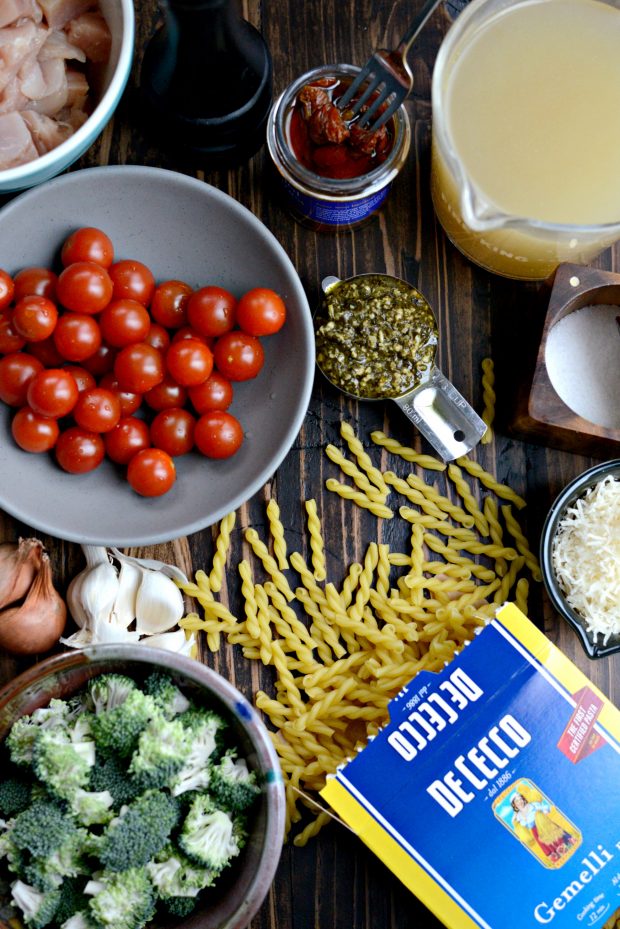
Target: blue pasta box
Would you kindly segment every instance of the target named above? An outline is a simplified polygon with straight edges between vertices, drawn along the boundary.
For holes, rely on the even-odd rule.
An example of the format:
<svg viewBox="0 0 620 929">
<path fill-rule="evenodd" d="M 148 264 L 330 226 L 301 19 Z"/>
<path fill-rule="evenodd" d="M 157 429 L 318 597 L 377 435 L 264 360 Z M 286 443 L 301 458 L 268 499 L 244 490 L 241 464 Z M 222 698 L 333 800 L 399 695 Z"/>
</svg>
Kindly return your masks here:
<svg viewBox="0 0 620 929">
<path fill-rule="evenodd" d="M 421 672 L 390 702 L 390 721 L 370 743 L 328 780 L 321 794 L 338 815 L 450 929 L 524 929 L 528 927 L 615 927 L 620 917 L 620 711 L 512 604 L 504 604 L 495 617 L 441 673 Z"/>
</svg>

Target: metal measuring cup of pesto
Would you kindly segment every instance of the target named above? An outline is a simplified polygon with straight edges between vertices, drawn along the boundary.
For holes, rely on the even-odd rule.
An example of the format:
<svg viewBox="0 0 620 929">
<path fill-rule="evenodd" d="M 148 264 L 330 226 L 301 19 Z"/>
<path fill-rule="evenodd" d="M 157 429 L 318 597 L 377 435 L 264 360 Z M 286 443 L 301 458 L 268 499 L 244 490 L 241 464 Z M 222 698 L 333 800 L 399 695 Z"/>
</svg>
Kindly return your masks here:
<svg viewBox="0 0 620 929">
<path fill-rule="evenodd" d="M 331 275 L 322 281 L 323 299 L 314 317 L 317 365 L 326 378 L 345 394 L 359 400 L 393 400 L 446 462 L 466 453 L 478 443 L 487 427 L 465 399 L 435 365 L 438 337 L 436 318 L 426 298 L 413 285 L 392 276 L 381 274 L 363 274 L 344 280 Z"/>
</svg>

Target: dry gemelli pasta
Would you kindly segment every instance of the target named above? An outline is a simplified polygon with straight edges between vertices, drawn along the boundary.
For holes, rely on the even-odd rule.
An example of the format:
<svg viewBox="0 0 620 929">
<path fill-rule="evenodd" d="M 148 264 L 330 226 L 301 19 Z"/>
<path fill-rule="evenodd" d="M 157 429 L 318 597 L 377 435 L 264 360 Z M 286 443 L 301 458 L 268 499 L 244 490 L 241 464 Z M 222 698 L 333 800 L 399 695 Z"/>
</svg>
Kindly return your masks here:
<svg viewBox="0 0 620 929">
<path fill-rule="evenodd" d="M 248 659 L 269 666 L 275 675 L 272 692 L 257 691 L 254 702 L 265 717 L 281 764 L 286 792 L 286 833 L 301 822 L 294 843 L 302 846 L 332 818 L 312 797 L 338 767 L 355 754 L 387 722 L 389 701 L 421 670 L 438 671 L 494 616 L 497 605 L 512 598 L 525 611 L 530 583 L 521 573 L 525 567 L 536 581 L 538 564 L 509 506 L 498 507 L 497 496 L 519 506 L 520 498 L 469 459 L 448 467 L 447 475 L 433 475 L 445 483 L 445 494 L 414 473 L 380 472 L 348 425 L 341 432 L 358 465 L 345 469 L 340 453 L 327 456 L 356 486 L 328 478 L 326 487 L 343 498 L 345 507 L 359 505 L 379 519 L 401 514 L 389 524 L 391 540 L 399 527 L 406 541 L 401 552 L 376 538 L 340 578 L 329 578 L 322 535 L 314 499 L 305 502 L 307 537 L 302 550 L 286 554 L 286 542 L 275 499 L 268 504 L 271 552 L 253 528 L 244 531 L 250 554 L 238 566 L 239 617 L 214 596 L 229 545 L 224 524 L 232 528 L 233 519 L 221 523 L 211 575 L 197 570 L 194 582 L 180 586 L 199 603 L 204 615 L 190 614 L 180 622 L 186 630 L 204 630 L 209 650 L 218 650 L 222 635 Z M 430 455 L 422 455 L 376 432 L 371 437 L 379 447 L 416 467 L 441 473 L 446 467 Z M 234 575 L 230 573 L 225 591 L 234 594 Z M 384 503 L 389 493 L 395 496 L 393 508 Z"/>
<path fill-rule="evenodd" d="M 492 358 L 484 358 L 481 365 L 483 373 L 482 376 L 483 400 L 484 407 L 481 416 L 482 420 L 486 423 L 487 429 L 481 440 L 481 444 L 489 444 L 493 439 L 493 431 L 492 427 L 495 415 L 495 410 L 496 396 L 494 388 L 495 377 L 494 374 L 494 364 Z"/>
</svg>

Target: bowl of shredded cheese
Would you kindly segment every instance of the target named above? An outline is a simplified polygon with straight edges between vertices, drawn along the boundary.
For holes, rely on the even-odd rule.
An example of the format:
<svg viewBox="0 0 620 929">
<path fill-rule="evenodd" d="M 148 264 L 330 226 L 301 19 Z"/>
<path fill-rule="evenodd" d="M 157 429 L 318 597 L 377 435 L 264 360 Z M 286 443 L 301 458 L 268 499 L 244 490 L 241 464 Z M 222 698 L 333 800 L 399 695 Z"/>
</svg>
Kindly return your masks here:
<svg viewBox="0 0 620 929">
<path fill-rule="evenodd" d="M 569 483 L 552 505 L 543 527 L 541 539 L 541 565 L 544 583 L 553 605 L 577 633 L 587 654 L 593 659 L 620 652 L 620 458 L 591 468 Z"/>
</svg>

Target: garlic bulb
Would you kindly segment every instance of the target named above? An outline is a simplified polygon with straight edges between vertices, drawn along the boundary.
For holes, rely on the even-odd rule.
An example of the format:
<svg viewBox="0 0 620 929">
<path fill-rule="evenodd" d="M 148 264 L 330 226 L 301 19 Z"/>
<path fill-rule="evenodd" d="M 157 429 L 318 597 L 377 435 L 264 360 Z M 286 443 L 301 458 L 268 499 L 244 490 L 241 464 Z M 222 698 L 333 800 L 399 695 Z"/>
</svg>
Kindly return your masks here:
<svg viewBox="0 0 620 929">
<path fill-rule="evenodd" d="M 136 629 L 140 634 L 149 635 L 166 632 L 178 623 L 184 613 L 184 604 L 181 592 L 172 579 L 158 570 L 143 569 L 142 578 L 136 597 Z"/>
<path fill-rule="evenodd" d="M 99 546 L 83 546 L 87 565 L 72 581 L 67 592 L 67 601 L 70 612 L 78 626 L 91 628 L 94 623 L 109 618 L 118 592 L 119 584 L 118 573 L 109 560 L 106 548 Z"/>
<path fill-rule="evenodd" d="M 129 563 L 141 568 L 146 568 L 161 572 L 165 575 L 184 584 L 188 584 L 188 579 L 184 572 L 176 566 L 159 561 L 154 559 L 138 558 L 126 555 L 114 547 L 110 549 L 113 556 L 121 563 Z"/>
</svg>

